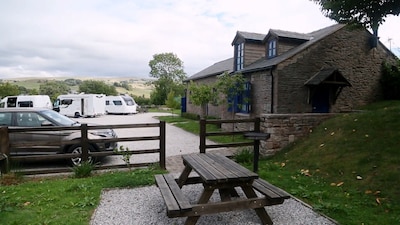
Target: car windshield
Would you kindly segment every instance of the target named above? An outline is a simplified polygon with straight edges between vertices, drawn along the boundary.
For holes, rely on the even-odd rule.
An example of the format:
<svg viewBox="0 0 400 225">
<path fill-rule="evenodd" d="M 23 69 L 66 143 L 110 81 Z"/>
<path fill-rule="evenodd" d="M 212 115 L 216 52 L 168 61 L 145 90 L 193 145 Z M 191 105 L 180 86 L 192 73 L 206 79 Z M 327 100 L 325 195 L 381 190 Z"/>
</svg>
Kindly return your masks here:
<svg viewBox="0 0 400 225">
<path fill-rule="evenodd" d="M 55 121 L 60 125 L 58 126 L 70 126 L 75 124 L 79 124 L 78 122 L 71 119 L 59 113 L 52 110 L 45 110 L 41 112 L 43 115 Z"/>
</svg>

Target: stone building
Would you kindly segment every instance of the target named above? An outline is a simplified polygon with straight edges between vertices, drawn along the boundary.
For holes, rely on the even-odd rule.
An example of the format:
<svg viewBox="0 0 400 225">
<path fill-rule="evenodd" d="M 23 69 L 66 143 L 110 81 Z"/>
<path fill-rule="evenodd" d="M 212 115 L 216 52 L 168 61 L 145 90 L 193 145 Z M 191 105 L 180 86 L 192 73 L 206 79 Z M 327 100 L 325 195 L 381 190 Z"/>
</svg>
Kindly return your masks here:
<svg viewBox="0 0 400 225">
<path fill-rule="evenodd" d="M 251 117 L 259 116 L 268 113 L 306 113 L 317 112 L 321 113 L 349 111 L 382 98 L 382 94 L 379 82 L 381 75 L 381 62 L 394 62 L 397 57 L 380 42 L 375 48 L 371 44 L 372 34 L 364 28 L 338 24 L 306 34 L 271 29 L 267 35 L 238 31 L 232 43 L 234 50 L 233 58 L 220 61 L 185 80 L 202 83 L 216 82 L 217 76 L 225 72 L 232 73 L 241 73 L 248 79 L 251 85 L 250 108 L 247 112 L 236 109 L 237 113 L 247 114 Z M 208 105 L 208 114 L 223 119 L 224 106 Z M 190 101 L 190 93 L 187 93 L 186 100 L 187 113 L 199 113 L 199 107 L 192 105 Z"/>
<path fill-rule="evenodd" d="M 218 75 L 226 72 L 243 74 L 249 82 L 248 89 L 251 96 L 246 96 L 247 102 L 234 102 L 238 106 L 233 108 L 237 118 L 252 118 L 256 117 L 271 118 L 271 114 L 279 115 L 334 113 L 352 111 L 363 105 L 382 99 L 382 93 L 380 84 L 381 66 L 383 62 L 395 63 L 397 57 L 381 43 L 374 44 L 372 34 L 364 28 L 341 24 L 337 24 L 306 34 L 270 29 L 267 34 L 261 34 L 238 31 L 232 43 L 234 48 L 233 57 L 217 63 L 193 75 L 186 80 L 201 83 L 211 83 L 216 81 Z M 227 106 L 208 104 L 208 115 L 223 119 L 228 118 Z M 190 92 L 186 96 L 186 112 L 199 114 L 201 108 L 190 103 Z M 273 133 L 268 127 L 264 126 L 265 131 Z M 289 139 L 290 134 L 284 134 L 285 138 Z"/>
</svg>

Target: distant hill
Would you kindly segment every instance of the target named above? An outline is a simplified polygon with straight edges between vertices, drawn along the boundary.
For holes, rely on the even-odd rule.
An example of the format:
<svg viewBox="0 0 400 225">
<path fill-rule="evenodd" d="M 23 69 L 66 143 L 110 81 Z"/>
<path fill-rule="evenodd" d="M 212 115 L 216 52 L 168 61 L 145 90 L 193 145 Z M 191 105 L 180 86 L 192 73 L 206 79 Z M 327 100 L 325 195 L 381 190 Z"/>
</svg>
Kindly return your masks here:
<svg viewBox="0 0 400 225">
<path fill-rule="evenodd" d="M 16 85 L 24 87 L 28 89 L 39 89 L 40 85 L 48 81 L 64 81 L 68 79 L 87 80 L 100 80 L 112 86 L 115 82 L 119 83 L 124 82 L 128 84 L 133 88 L 129 91 L 123 88 L 119 87 L 116 88 L 118 92 L 125 94 L 132 94 L 138 96 L 143 96 L 147 98 L 150 97 L 150 94 L 153 89 L 152 85 L 148 85 L 148 82 L 152 80 L 151 78 L 119 77 L 73 77 L 75 78 L 69 77 L 51 77 L 47 78 L 32 77 L 28 77 L 24 78 L 12 78 L 0 79 L 4 82 L 9 82 Z M 73 91 L 77 91 L 79 86 L 70 86 Z"/>
</svg>

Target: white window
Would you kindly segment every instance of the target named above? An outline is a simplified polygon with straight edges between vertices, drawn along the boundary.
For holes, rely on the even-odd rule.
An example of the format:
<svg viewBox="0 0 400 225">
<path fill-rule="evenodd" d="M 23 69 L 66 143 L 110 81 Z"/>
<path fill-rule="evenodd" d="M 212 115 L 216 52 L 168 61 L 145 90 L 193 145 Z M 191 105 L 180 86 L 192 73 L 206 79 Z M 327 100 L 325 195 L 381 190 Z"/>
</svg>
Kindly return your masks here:
<svg viewBox="0 0 400 225">
<path fill-rule="evenodd" d="M 244 43 L 242 43 L 237 45 L 236 44 L 237 50 L 236 66 L 236 70 L 240 70 L 243 69 L 244 63 Z"/>
<path fill-rule="evenodd" d="M 277 52 L 276 45 L 276 40 L 274 39 L 275 40 L 270 40 L 268 44 L 268 57 L 270 58 L 275 57 Z"/>
</svg>

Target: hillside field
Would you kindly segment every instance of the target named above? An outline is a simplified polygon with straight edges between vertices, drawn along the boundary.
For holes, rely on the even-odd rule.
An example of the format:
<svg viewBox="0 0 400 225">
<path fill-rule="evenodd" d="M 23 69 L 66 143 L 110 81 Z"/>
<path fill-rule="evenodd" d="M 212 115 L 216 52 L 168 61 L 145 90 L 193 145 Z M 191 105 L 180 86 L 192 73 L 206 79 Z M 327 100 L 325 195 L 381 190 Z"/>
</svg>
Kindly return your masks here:
<svg viewBox="0 0 400 225">
<path fill-rule="evenodd" d="M 121 82 L 126 82 L 132 86 L 132 91 L 127 91 L 126 89 L 119 87 L 116 88 L 119 93 L 125 94 L 129 94 L 137 96 L 143 96 L 149 99 L 150 94 L 153 89 L 153 86 L 146 84 L 152 79 L 148 78 L 138 78 L 132 77 L 134 78 L 124 77 L 80 77 L 76 78 L 66 77 L 61 77 L 41 78 L 34 77 L 30 78 L 20 78 L 6 79 L 2 79 L 3 82 L 8 82 L 16 85 L 25 87 L 28 89 L 39 89 L 41 84 L 47 81 L 63 81 L 67 79 L 91 80 L 98 80 L 103 81 L 108 84 L 111 85 L 116 82 L 120 83 Z M 78 86 L 71 86 L 72 91 L 78 91 Z"/>
</svg>

